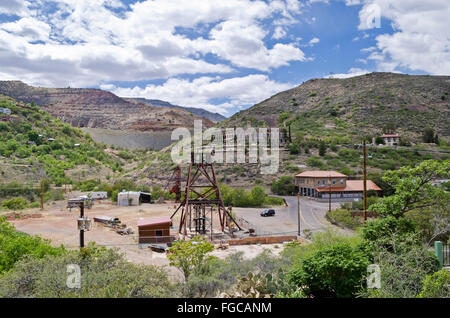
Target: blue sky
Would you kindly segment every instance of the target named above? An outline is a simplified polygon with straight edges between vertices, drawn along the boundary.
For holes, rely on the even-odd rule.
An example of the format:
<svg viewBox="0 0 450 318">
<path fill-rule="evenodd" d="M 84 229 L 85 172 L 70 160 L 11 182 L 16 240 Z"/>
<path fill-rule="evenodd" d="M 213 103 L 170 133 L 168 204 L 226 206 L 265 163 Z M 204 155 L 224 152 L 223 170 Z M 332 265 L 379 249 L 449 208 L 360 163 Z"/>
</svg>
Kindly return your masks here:
<svg viewBox="0 0 450 318">
<path fill-rule="evenodd" d="M 421 1 L 417 0 L 173 0 L 132 1 L 108 0 L 0 0 L 0 80 L 21 80 L 32 85 L 52 87 L 94 87 L 108 90 L 120 96 L 131 96 L 165 100 L 178 105 L 204 108 L 227 116 L 310 79 L 330 76 L 343 78 L 375 71 L 399 72 L 413 74 L 450 75 L 450 2 L 446 0 Z"/>
</svg>

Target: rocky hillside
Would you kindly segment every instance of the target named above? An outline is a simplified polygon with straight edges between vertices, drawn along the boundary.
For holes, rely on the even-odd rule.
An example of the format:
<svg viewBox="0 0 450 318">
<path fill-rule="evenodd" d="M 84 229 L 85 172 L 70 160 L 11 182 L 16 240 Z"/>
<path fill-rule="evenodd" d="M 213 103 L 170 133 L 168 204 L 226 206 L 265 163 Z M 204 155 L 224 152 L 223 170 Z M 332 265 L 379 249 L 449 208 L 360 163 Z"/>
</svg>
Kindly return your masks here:
<svg viewBox="0 0 450 318">
<path fill-rule="evenodd" d="M 0 81 L 0 93 L 14 98 L 19 101 L 27 103 L 34 103 L 54 116 L 75 127 L 101 128 L 105 129 L 122 130 L 153 131 L 169 131 L 177 127 L 192 127 L 194 119 L 203 119 L 203 125 L 208 127 L 214 124 L 212 121 L 195 115 L 188 111 L 183 109 L 164 107 L 153 107 L 145 103 L 127 101 L 109 92 L 97 89 L 52 88 L 33 87 L 19 81 Z"/>
<path fill-rule="evenodd" d="M 92 178 L 97 177 L 102 179 L 121 169 L 124 159 L 110 151 L 108 152 L 105 146 L 94 141 L 80 130 L 62 122 L 37 106 L 23 103 L 6 96 L 0 94 L 0 108 L 8 108 L 12 114 L 2 114 L 0 124 L 0 184 L 16 181 L 21 183 L 36 184 L 41 178 L 46 177 L 56 184 L 60 184 L 74 180 L 80 180 L 86 177 Z"/>
<path fill-rule="evenodd" d="M 135 98 L 124 98 L 125 100 L 133 102 L 141 102 L 146 103 L 154 107 L 164 107 L 175 108 L 179 109 L 186 110 L 198 116 L 206 118 L 214 122 L 218 122 L 226 119 L 227 118 L 218 113 L 214 113 L 200 108 L 190 107 L 186 107 L 175 105 L 165 101 L 155 99 Z"/>
<path fill-rule="evenodd" d="M 385 128 L 395 131 L 413 140 L 418 140 L 424 129 L 428 126 L 432 128 L 442 137 L 448 138 L 450 134 L 450 76 L 416 76 L 388 73 L 372 73 L 347 79 L 312 79 L 295 88 L 279 93 L 264 101 L 236 114 L 229 119 L 220 123 L 221 126 L 235 126 L 250 124 L 254 126 L 274 126 L 286 124 L 290 124 L 293 131 L 302 136 L 327 137 L 331 139 L 340 137 L 350 141 L 359 140 L 362 135 L 377 135 Z"/>
</svg>

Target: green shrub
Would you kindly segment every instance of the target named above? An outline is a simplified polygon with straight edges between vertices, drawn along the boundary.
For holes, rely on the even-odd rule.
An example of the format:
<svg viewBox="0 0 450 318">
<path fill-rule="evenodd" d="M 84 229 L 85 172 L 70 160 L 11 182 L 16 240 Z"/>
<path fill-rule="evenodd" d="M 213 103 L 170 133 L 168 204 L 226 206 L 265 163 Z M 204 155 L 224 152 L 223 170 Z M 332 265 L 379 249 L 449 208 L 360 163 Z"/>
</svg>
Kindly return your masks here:
<svg viewBox="0 0 450 318">
<path fill-rule="evenodd" d="M 389 217 L 381 218 L 374 220 L 367 221 L 364 226 L 361 233 L 363 238 L 372 249 L 384 247 L 382 248 L 392 249 L 395 242 L 403 240 L 415 234 L 415 229 L 412 222 L 403 218 L 398 219 L 394 217 L 390 216 Z"/>
<path fill-rule="evenodd" d="M 63 247 L 57 248 L 51 246 L 47 240 L 44 240 L 37 236 L 30 236 L 24 233 L 18 232 L 15 231 L 13 226 L 10 225 L 5 219 L 0 217 L 0 274 L 11 269 L 20 259 L 27 255 L 39 258 L 43 257 L 48 254 L 55 255 L 65 252 Z M 3 283 L 0 279 L 0 291 L 3 287 Z"/>
<path fill-rule="evenodd" d="M 161 186 L 154 185 L 153 187 L 152 185 L 151 195 L 152 193 L 152 199 L 156 201 L 157 200 L 162 196 L 163 196 L 163 191 L 161 187 Z"/>
<path fill-rule="evenodd" d="M 18 197 L 7 200 L 3 200 L 2 203 L 2 207 L 11 210 L 21 210 L 26 208 L 28 204 L 27 200 L 21 197 Z"/>
<path fill-rule="evenodd" d="M 290 154 L 293 155 L 299 154 L 300 150 L 298 145 L 294 143 L 290 143 L 288 147 Z"/>
<path fill-rule="evenodd" d="M 129 153 L 131 152 L 125 151 L 120 151 L 118 154 L 119 157 L 125 160 L 133 159 L 134 158 L 133 154 Z"/>
<path fill-rule="evenodd" d="M 326 216 L 329 221 L 334 224 L 335 224 L 352 229 L 354 229 L 360 226 L 361 224 L 360 220 L 357 218 L 352 217 L 351 212 L 345 209 L 337 209 L 329 212 L 327 212 Z"/>
<path fill-rule="evenodd" d="M 404 240 L 396 240 L 396 244 L 391 244 L 391 248 L 377 248 L 373 254 L 373 263 L 380 267 L 381 288 L 369 289 L 362 289 L 358 296 L 374 298 L 409 298 L 416 297 L 423 289 L 423 283 L 425 278 L 439 269 L 439 262 L 435 255 L 425 247 L 412 241 Z M 431 294 L 434 288 L 428 285 Z"/>
<path fill-rule="evenodd" d="M 420 294 L 416 297 L 421 298 L 450 298 L 450 272 L 444 268 L 439 271 L 427 276 L 423 281 L 423 286 Z"/>
<path fill-rule="evenodd" d="M 272 183 L 271 188 L 272 193 L 279 195 L 295 195 L 296 193 L 296 188 L 293 182 L 293 177 L 291 176 L 281 176 L 279 180 Z"/>
<path fill-rule="evenodd" d="M 308 294 L 315 297 L 328 297 L 332 296 L 341 297 L 353 297 L 358 291 L 363 283 L 369 260 L 368 256 L 360 249 L 345 243 L 340 243 L 327 246 L 315 252 L 293 268 L 289 275 L 289 280 L 297 286 L 302 288 Z"/>
<path fill-rule="evenodd" d="M 40 208 L 40 202 L 36 201 L 35 202 L 31 202 L 28 206 L 28 208 Z"/>
<path fill-rule="evenodd" d="M 281 198 L 270 196 L 266 196 L 265 201 L 265 205 L 272 206 L 277 206 L 284 205 L 284 200 Z"/>
<path fill-rule="evenodd" d="M 324 163 L 317 157 L 313 156 L 313 157 L 308 158 L 306 162 L 308 166 L 320 168 L 322 168 L 324 167 Z"/>
<path fill-rule="evenodd" d="M 134 298 L 145 297 L 181 297 L 180 288 L 169 280 L 167 272 L 160 267 L 149 265 L 139 265 L 128 262 L 118 250 L 88 246 L 82 251 L 77 250 L 55 255 L 45 255 L 41 258 L 28 257 L 16 263 L 14 267 L 0 278 L 0 297 L 51 298 L 71 298 L 75 297 L 88 298 L 113 298 L 130 297 Z M 66 283 L 68 279 L 68 264 L 77 264 L 80 268 L 82 275 L 80 288 L 69 288 Z"/>
</svg>

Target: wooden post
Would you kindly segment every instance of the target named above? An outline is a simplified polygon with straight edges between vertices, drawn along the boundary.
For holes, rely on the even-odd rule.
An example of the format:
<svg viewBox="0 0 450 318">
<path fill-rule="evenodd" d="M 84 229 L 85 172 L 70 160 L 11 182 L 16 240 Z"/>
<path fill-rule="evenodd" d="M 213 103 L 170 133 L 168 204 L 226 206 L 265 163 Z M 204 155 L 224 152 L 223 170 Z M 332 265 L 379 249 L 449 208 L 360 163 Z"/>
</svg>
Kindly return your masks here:
<svg viewBox="0 0 450 318">
<path fill-rule="evenodd" d="M 301 227 L 300 223 L 301 217 L 300 200 L 300 194 L 297 194 L 298 202 L 298 234 L 299 238 L 301 235 Z"/>
<path fill-rule="evenodd" d="M 80 249 L 84 247 L 84 230 L 80 229 L 79 237 L 80 245 Z M 84 201 L 80 206 L 80 218 L 84 219 Z"/>
<path fill-rule="evenodd" d="M 41 211 L 42 210 L 44 209 L 44 192 L 45 188 L 44 190 L 45 184 L 44 179 L 42 179 L 41 182 L 40 186 L 41 186 L 40 204 Z"/>
<path fill-rule="evenodd" d="M 329 190 L 329 207 L 328 211 L 331 212 L 331 177 L 330 175 L 328 180 Z"/>
</svg>

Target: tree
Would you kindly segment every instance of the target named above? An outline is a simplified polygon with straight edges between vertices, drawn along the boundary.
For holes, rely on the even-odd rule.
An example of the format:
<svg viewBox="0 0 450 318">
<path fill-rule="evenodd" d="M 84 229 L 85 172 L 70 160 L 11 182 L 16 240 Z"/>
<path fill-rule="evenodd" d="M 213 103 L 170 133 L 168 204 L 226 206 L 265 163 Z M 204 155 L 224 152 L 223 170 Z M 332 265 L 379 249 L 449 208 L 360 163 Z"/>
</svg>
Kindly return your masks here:
<svg viewBox="0 0 450 318">
<path fill-rule="evenodd" d="M 435 144 L 439 146 L 440 144 L 438 134 L 436 133 L 433 141 Z"/>
<path fill-rule="evenodd" d="M 174 243 L 172 247 L 169 248 L 169 252 L 168 257 L 171 266 L 174 266 L 178 268 L 183 272 L 185 279 L 188 280 L 189 276 L 193 273 L 197 273 L 201 271 L 207 253 L 208 253 L 214 250 L 214 245 L 206 241 L 206 237 L 196 236 L 189 241 L 179 241 Z"/>
<path fill-rule="evenodd" d="M 295 143 L 290 143 L 288 147 L 290 154 L 294 155 L 299 154 L 300 150 L 299 149 L 299 145 L 298 145 Z"/>
<path fill-rule="evenodd" d="M 383 144 L 383 145 L 385 144 L 384 139 L 379 136 L 378 135 L 375 139 L 375 141 L 376 145 Z"/>
<path fill-rule="evenodd" d="M 42 144 L 41 143 L 41 139 L 39 135 L 36 131 L 32 130 L 28 132 L 28 140 L 34 142 L 38 145 Z"/>
<path fill-rule="evenodd" d="M 327 147 L 324 141 L 321 141 L 319 147 L 319 154 L 320 156 L 324 156 L 326 152 L 327 148 Z"/>
<path fill-rule="evenodd" d="M 372 250 L 383 247 L 388 250 L 394 249 L 396 243 L 402 241 L 415 235 L 415 228 L 411 221 L 404 218 L 400 218 L 398 219 L 392 216 L 388 216 L 383 218 L 379 218 L 375 220 L 371 220 L 366 222 L 362 230 L 362 237 L 366 242 L 367 246 Z"/>
<path fill-rule="evenodd" d="M 260 207 L 264 205 L 265 200 L 266 196 L 265 192 L 264 187 L 260 186 L 256 186 L 252 188 L 251 193 L 251 199 L 253 204 L 252 205 L 256 207 Z"/>
<path fill-rule="evenodd" d="M 424 130 L 422 138 L 424 143 L 433 143 L 435 139 L 434 134 L 435 136 L 434 130 L 432 128 L 428 127 Z"/>
<path fill-rule="evenodd" d="M 292 270 L 289 274 L 289 278 L 291 282 L 304 289 L 306 293 L 315 297 L 328 297 L 332 296 L 339 297 L 351 297 L 356 294 L 363 282 L 364 275 L 369 264 L 369 258 L 361 249 L 353 247 L 347 243 L 339 243 L 323 247 L 305 259 Z"/>
<path fill-rule="evenodd" d="M 279 195 L 294 195 L 296 194 L 296 190 L 295 186 L 293 182 L 293 177 L 291 176 L 281 176 L 279 180 L 272 183 L 271 188 L 272 193 Z"/>
<path fill-rule="evenodd" d="M 447 207 L 450 202 L 450 193 L 442 187 L 435 186 L 430 182 L 435 179 L 448 177 L 450 169 L 450 160 L 445 160 L 441 162 L 434 160 L 427 160 L 414 167 L 409 166 L 403 167 L 395 171 L 387 171 L 382 179 L 389 184 L 395 189 L 395 193 L 388 197 L 383 198 L 375 204 L 371 206 L 371 209 L 383 216 L 391 215 L 397 218 L 404 216 L 406 212 L 416 210 L 433 209 Z"/>
<path fill-rule="evenodd" d="M 157 200 L 162 196 L 163 196 L 164 192 L 161 187 L 162 186 L 155 185 L 153 186 L 152 187 L 152 192 L 151 190 L 152 199 L 156 201 Z"/>
<path fill-rule="evenodd" d="M 416 239 L 412 236 L 401 241 L 396 239 L 389 244 L 391 248 L 387 248 L 383 247 L 377 248 L 373 254 L 373 263 L 378 265 L 381 271 L 380 275 L 381 281 L 380 288 L 362 290 L 359 295 L 363 297 L 388 298 L 407 298 L 416 297 L 422 289 L 424 279 L 427 275 L 431 274 L 439 269 L 439 262 L 435 255 L 426 248 L 420 244 L 416 244 Z"/>
</svg>

